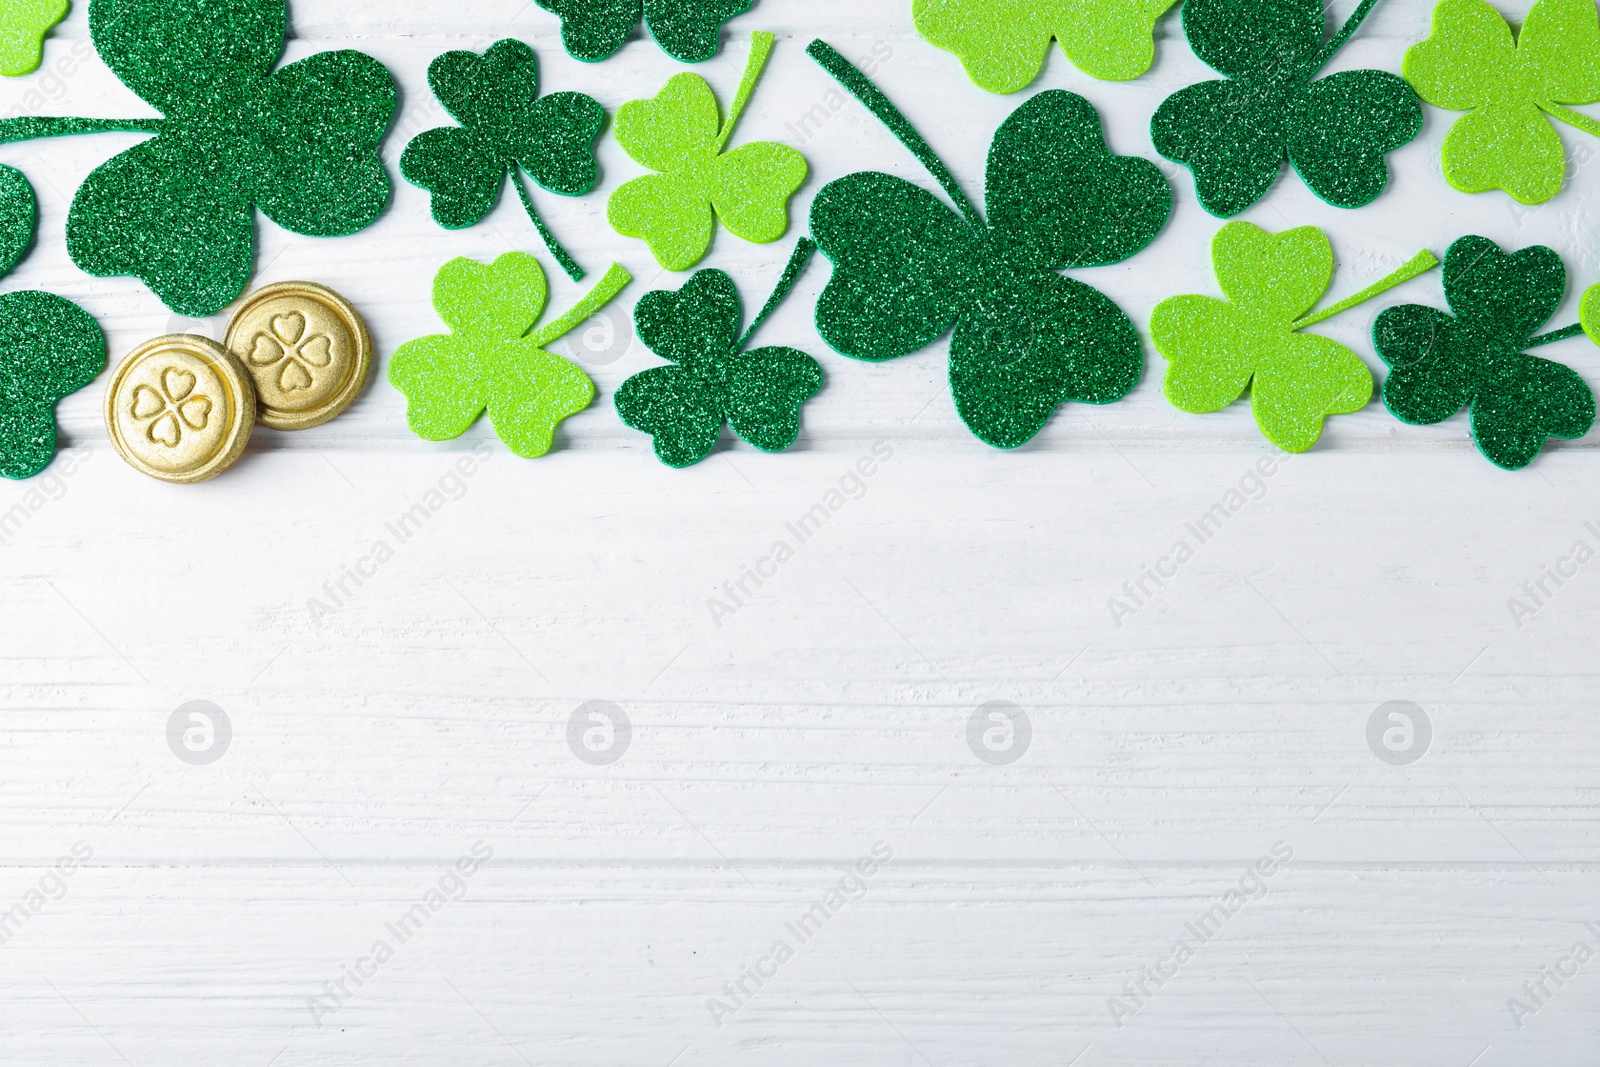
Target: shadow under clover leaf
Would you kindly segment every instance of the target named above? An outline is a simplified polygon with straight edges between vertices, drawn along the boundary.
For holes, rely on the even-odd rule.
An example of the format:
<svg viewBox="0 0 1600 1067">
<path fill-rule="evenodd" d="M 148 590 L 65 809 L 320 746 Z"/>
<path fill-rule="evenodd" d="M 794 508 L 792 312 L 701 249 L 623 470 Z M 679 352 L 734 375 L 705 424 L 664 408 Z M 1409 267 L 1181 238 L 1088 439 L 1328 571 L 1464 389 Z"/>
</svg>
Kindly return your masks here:
<svg viewBox="0 0 1600 1067">
<path fill-rule="evenodd" d="M 1472 436 L 1485 456 L 1503 469 L 1520 469 L 1533 461 L 1549 438 L 1576 439 L 1590 431 L 1596 416 L 1595 396 L 1583 378 L 1563 364 L 1527 354 L 1527 350 L 1582 335 L 1583 323 L 1536 335 L 1560 306 L 1566 291 L 1566 270 L 1556 252 L 1538 245 L 1508 255 L 1486 237 L 1468 236 L 1453 243 L 1444 260 L 1444 291 L 1453 315 L 1422 304 L 1387 308 L 1374 323 L 1374 344 L 1391 371 L 1382 390 L 1388 409 L 1403 422 L 1426 425 L 1440 423 L 1470 405 Z"/>
<path fill-rule="evenodd" d="M 561 17 L 563 42 L 570 55 L 585 62 L 599 62 L 619 51 L 642 18 L 650 33 L 665 53 L 682 62 L 695 63 L 711 59 L 718 50 L 721 27 L 726 21 L 749 10 L 754 0 L 536 0 L 539 6 Z"/>
<path fill-rule="evenodd" d="M 591 404 L 595 385 L 578 366 L 546 349 L 607 304 L 632 279 L 626 269 L 614 264 L 596 287 L 569 312 L 542 328 L 535 329 L 548 301 L 548 282 L 537 260 L 525 253 L 511 252 L 486 265 L 462 257 L 446 263 L 435 276 L 433 305 L 452 332 L 408 341 L 397 350 L 390 363 L 389 380 L 408 398 L 407 419 L 412 430 L 427 441 L 445 441 L 461 436 L 487 409 L 496 434 L 519 456 L 533 459 L 549 452 L 557 424 Z"/>
<path fill-rule="evenodd" d="M 792 446 L 799 434 L 801 408 L 821 390 L 824 375 L 816 360 L 800 350 L 776 345 L 748 351 L 753 335 L 789 293 L 816 247 L 809 239 L 802 238 L 771 297 L 748 329 L 741 334 L 742 306 L 734 282 L 725 272 L 714 269 L 697 271 L 679 291 L 652 291 L 640 300 L 634 315 L 638 335 L 652 351 L 672 364 L 649 369 L 626 380 L 616 393 L 615 404 L 623 423 L 652 435 L 657 456 L 667 465 L 683 468 L 703 460 L 715 448 L 725 422 L 731 424 L 740 437 L 764 451 L 777 452 Z"/>
<path fill-rule="evenodd" d="M 1407 50 L 1402 69 L 1405 77 L 1425 102 L 1448 110 L 1468 112 L 1453 124 L 1441 151 L 1444 174 L 1453 187 L 1472 194 L 1499 188 L 1523 204 L 1542 204 L 1560 191 L 1566 177 L 1567 161 L 1561 138 L 1548 119 L 1553 118 L 1593 136 L 1600 136 L 1600 122 L 1565 105 L 1600 102 L 1600 18 L 1593 0 L 1537 0 L 1516 35 L 1503 16 L 1483 0 L 1442 0 L 1434 10 L 1432 36 Z"/>
<path fill-rule="evenodd" d="M 1286 158 L 1314 193 L 1337 207 L 1356 208 L 1375 200 L 1389 182 L 1386 154 L 1413 140 L 1422 130 L 1422 110 L 1415 93 L 1400 76 L 1380 70 L 1349 70 L 1318 79 L 1317 75 L 1350 38 L 1378 1 L 1366 0 L 1327 43 L 1324 0 L 1186 0 L 1181 21 L 1196 56 L 1226 77 L 1189 86 L 1167 98 L 1151 121 L 1151 136 L 1160 154 L 1193 170 L 1198 199 L 1207 211 L 1222 218 L 1236 215 L 1260 200 L 1277 180 Z"/>
<path fill-rule="evenodd" d="M 445 228 L 463 228 L 480 222 L 495 206 L 508 174 L 545 245 L 574 281 L 585 274 L 541 220 L 522 181 L 524 172 L 543 188 L 566 197 L 591 192 L 599 176 L 593 149 L 605 122 L 604 108 L 589 96 L 575 92 L 561 92 L 540 98 L 537 55 L 520 40 L 506 39 L 495 43 L 483 55 L 457 50 L 439 56 L 429 67 L 429 83 L 438 99 L 461 126 L 430 129 L 413 138 L 402 155 L 399 167 L 408 181 L 432 192 L 432 216 Z"/>
<path fill-rule="evenodd" d="M 1086 99 L 1062 90 L 1043 91 L 1013 111 L 993 137 L 986 175 L 988 220 L 983 218 L 944 163 L 887 98 L 837 51 L 818 40 L 808 52 L 874 113 L 926 167 L 957 206 L 955 211 L 918 185 L 881 172 L 859 172 L 834 181 L 819 191 L 810 213 L 813 236 L 835 268 L 815 311 L 819 333 L 835 350 L 854 358 L 877 361 L 900 357 L 931 344 L 953 327 L 949 374 L 958 413 L 978 438 L 1001 449 L 1021 446 L 1039 433 L 1062 402 L 1109 403 L 1128 395 L 1143 373 L 1143 351 L 1130 318 L 1102 292 L 1058 270 L 1120 263 L 1144 248 L 1164 228 L 1172 208 L 1171 190 L 1158 168 L 1148 160 L 1111 154 L 1097 112 Z"/>
<path fill-rule="evenodd" d="M 67 248 L 77 266 L 96 276 L 133 275 L 143 280 L 174 312 L 195 317 L 210 316 L 240 296 L 254 267 L 256 207 L 281 227 L 306 236 L 343 236 L 372 224 L 387 204 L 391 186 L 378 150 L 398 102 L 394 80 L 381 63 L 361 51 L 323 52 L 274 71 L 285 44 L 287 0 L 90 0 L 90 32 L 99 55 L 125 84 L 164 115 L 159 119 L 108 120 L 61 117 L 23 117 L 0 121 L 0 142 L 70 134 L 116 131 L 156 134 L 90 173 L 75 197 L 67 223 Z"/>
<path fill-rule="evenodd" d="M 17 480 L 39 474 L 49 465 L 57 449 L 55 409 L 61 399 L 89 384 L 107 365 L 107 345 L 100 327 L 85 310 L 61 297 L 37 290 L 0 294 L 0 476 Z M 36 220 L 36 200 L 32 189 L 23 173 L 9 167 L 0 167 L 0 275 L 10 271 L 30 245 Z"/>
</svg>

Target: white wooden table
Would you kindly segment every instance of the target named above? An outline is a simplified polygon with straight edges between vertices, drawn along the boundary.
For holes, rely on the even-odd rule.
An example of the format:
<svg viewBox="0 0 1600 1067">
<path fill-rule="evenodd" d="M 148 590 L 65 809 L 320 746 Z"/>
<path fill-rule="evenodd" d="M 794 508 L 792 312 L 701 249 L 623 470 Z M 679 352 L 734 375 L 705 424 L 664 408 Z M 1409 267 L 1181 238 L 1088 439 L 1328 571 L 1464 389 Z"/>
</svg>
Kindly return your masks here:
<svg viewBox="0 0 1600 1067">
<path fill-rule="evenodd" d="M 827 353 L 810 320 L 828 269 L 820 258 L 762 337 L 817 354 L 829 375 L 793 453 L 770 457 L 736 443 L 690 471 L 667 470 L 610 406 L 617 385 L 655 361 L 617 315 L 576 345 L 602 395 L 538 462 L 511 457 L 483 424 L 448 446 L 416 440 L 382 372 L 344 419 L 298 435 L 261 431 L 236 469 L 201 488 L 159 485 L 124 465 L 106 443 L 98 382 L 61 406 L 72 473 L 0 488 L 0 508 L 28 512 L 5 539 L 0 808 L 0 1055 L 7 1063 L 302 1065 L 1207 1064 L 1579 1065 L 1594 1061 L 1600 965 L 1588 963 L 1520 1021 L 1506 1007 L 1582 941 L 1600 948 L 1596 700 L 1600 565 L 1585 566 L 1520 626 L 1507 603 L 1581 541 L 1600 548 L 1600 458 L 1591 439 L 1553 447 L 1520 475 L 1480 458 L 1461 418 L 1436 428 L 1403 427 L 1380 406 L 1332 421 L 1321 446 L 1249 481 L 1271 449 L 1242 404 L 1209 418 L 1178 413 L 1161 396 L 1159 355 L 1125 403 L 1063 409 L 1037 441 L 1012 454 L 984 447 L 958 421 L 944 383 L 946 346 L 876 367 Z M 797 143 L 813 164 L 789 240 L 760 248 L 720 234 L 706 263 L 733 273 L 749 307 L 768 293 L 822 183 L 861 168 L 927 181 L 908 154 L 803 53 L 818 34 L 856 58 L 887 51 L 876 77 L 977 195 L 990 134 L 1021 98 L 989 97 L 911 30 L 908 0 L 761 0 L 702 72 L 727 99 L 755 28 L 777 31 L 780 44 L 737 136 Z M 1424 136 L 1395 155 L 1392 188 L 1366 210 L 1334 210 L 1288 176 L 1247 218 L 1273 230 L 1315 223 L 1334 236 L 1337 298 L 1466 233 L 1557 248 L 1573 273 L 1562 326 L 1599 272 L 1595 146 L 1562 129 L 1579 162 L 1563 194 L 1538 211 L 1448 189 L 1437 163 L 1450 115 L 1429 109 Z M 522 0 L 294 0 L 289 56 L 356 46 L 386 62 L 402 84 L 404 115 L 387 151 L 442 120 L 424 79 L 433 56 L 515 34 L 539 50 L 546 90 L 582 89 L 613 109 L 684 69 L 644 41 L 597 67 L 564 56 L 554 17 Z M 429 220 L 427 193 L 399 181 L 391 210 L 365 234 L 333 241 L 298 238 L 261 219 L 257 283 L 304 278 L 337 287 L 365 312 L 381 357 L 439 325 L 428 301 L 433 271 L 448 258 L 543 250 L 513 196 L 478 228 L 446 233 Z M 223 320 L 177 321 L 135 280 L 88 278 L 69 263 L 62 234 L 71 194 L 91 167 L 137 140 L 117 134 L 4 147 L 41 193 L 41 240 L 8 286 L 45 288 L 81 302 L 106 326 L 114 358 L 173 327 L 218 334 Z M 1164 163 L 1178 195 L 1173 221 L 1151 248 L 1124 266 L 1081 272 L 1144 324 L 1164 296 L 1212 291 L 1211 234 L 1187 173 Z M 88 52 L 85 0 L 78 0 L 34 78 L 0 83 L 0 109 L 122 117 L 151 113 Z M 1154 157 L 1147 120 L 1167 94 L 1205 76 L 1172 14 L 1162 22 L 1157 69 L 1135 84 L 1094 83 L 1055 55 L 1037 86 L 1081 91 L 1102 111 L 1114 150 Z M 619 259 L 639 277 L 619 305 L 681 282 L 604 224 L 605 195 L 640 170 L 606 139 L 602 191 L 578 201 L 535 194 L 563 241 L 592 269 Z M 874 452 L 878 458 L 827 524 L 728 616 L 707 607 Z M 1153 596 L 1115 623 L 1107 604 L 1242 482 L 1251 497 Z M 1387 0 L 1335 64 L 1397 69 L 1404 47 L 1428 34 L 1428 0 Z M 209 766 L 182 762 L 168 746 L 168 717 L 194 699 L 224 709 L 232 744 Z M 1368 718 L 1392 700 L 1414 702 L 1432 727 L 1423 758 L 1394 766 L 1369 748 Z M 983 762 L 968 745 L 969 720 L 991 700 L 1022 709 L 1032 740 L 1013 763 Z M 572 716 L 603 699 L 632 723 L 627 750 L 611 764 L 582 761 L 567 743 Z M 308 609 L 433 489 L 443 504 L 326 616 Z M 1371 362 L 1370 322 L 1387 303 L 1442 301 L 1437 271 L 1322 328 Z M 1598 381 L 1595 349 L 1575 340 L 1548 351 Z M 554 308 L 581 290 L 552 271 Z M 829 121 L 791 132 L 821 102 Z"/>
</svg>

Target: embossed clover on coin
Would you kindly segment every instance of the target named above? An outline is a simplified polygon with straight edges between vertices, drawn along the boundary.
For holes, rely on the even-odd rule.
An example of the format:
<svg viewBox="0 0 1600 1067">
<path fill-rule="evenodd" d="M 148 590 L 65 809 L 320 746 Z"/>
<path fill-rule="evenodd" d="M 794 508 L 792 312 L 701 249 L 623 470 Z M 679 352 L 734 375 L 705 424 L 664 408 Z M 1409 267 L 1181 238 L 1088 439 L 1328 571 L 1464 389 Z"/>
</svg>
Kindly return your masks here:
<svg viewBox="0 0 1600 1067">
<path fill-rule="evenodd" d="M 332 340 L 328 335 L 311 331 L 305 316 L 296 310 L 271 318 L 268 330 L 257 333 L 247 357 L 252 366 L 265 368 L 281 364 L 278 375 L 278 387 L 285 393 L 305 391 L 313 386 L 316 376 L 315 371 L 327 368 L 332 362 Z"/>
<path fill-rule="evenodd" d="M 135 419 L 146 425 L 146 433 L 150 441 L 175 449 L 180 444 L 185 427 L 196 432 L 206 429 L 214 405 L 212 400 L 203 394 L 196 395 L 197 378 L 193 373 L 177 367 L 168 367 L 161 373 L 159 390 L 148 385 L 139 385 L 132 394 L 130 411 Z"/>
</svg>

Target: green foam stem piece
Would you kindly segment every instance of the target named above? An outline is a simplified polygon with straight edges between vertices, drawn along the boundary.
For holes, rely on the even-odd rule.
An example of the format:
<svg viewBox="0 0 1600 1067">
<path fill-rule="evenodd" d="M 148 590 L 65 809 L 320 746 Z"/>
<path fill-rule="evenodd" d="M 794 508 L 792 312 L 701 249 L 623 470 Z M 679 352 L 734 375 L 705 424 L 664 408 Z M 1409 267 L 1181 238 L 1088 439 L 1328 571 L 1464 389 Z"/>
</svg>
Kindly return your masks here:
<svg viewBox="0 0 1600 1067">
<path fill-rule="evenodd" d="M 716 150 L 720 153 L 724 150 L 739 119 L 753 94 L 772 52 L 777 35 L 766 31 L 754 31 L 751 38 L 752 50 L 732 104 L 715 141 Z"/>
<path fill-rule="evenodd" d="M 1549 320 L 1565 297 L 1566 271 L 1559 256 L 1547 247 L 1533 246 L 1509 255 L 1486 237 L 1468 236 L 1453 243 L 1444 262 L 1444 291 L 1451 313 L 1416 304 L 1388 308 L 1376 319 L 1373 337 L 1378 354 L 1392 368 L 1382 390 L 1385 404 L 1400 421 L 1421 425 L 1438 424 L 1470 406 L 1472 435 L 1481 452 L 1497 466 L 1514 470 L 1530 465 L 1549 438 L 1575 439 L 1589 432 L 1596 415 L 1595 396 L 1581 376 L 1561 363 L 1526 354 L 1528 347 L 1572 334 L 1571 328 L 1540 336 L 1535 332 Z"/>
<path fill-rule="evenodd" d="M 0 0 L 0 75 L 15 77 L 29 74 L 37 70 L 42 60 L 44 36 L 67 15 L 69 8 L 68 0 Z"/>
<path fill-rule="evenodd" d="M 803 272 L 817 246 L 810 238 L 803 237 L 799 241 L 778 282 L 766 303 L 738 342 L 741 349 L 746 348 L 760 327 L 787 297 Z"/>
<path fill-rule="evenodd" d="M 585 62 L 599 62 L 619 51 L 642 18 L 652 37 L 667 54 L 684 63 L 698 63 L 712 58 L 718 50 L 721 27 L 726 21 L 749 10 L 754 0 L 536 0 L 539 6 L 561 17 L 563 42 L 570 55 Z"/>
<path fill-rule="evenodd" d="M 817 305 L 816 324 L 826 343 L 849 357 L 875 361 L 896 358 L 928 346 L 954 327 L 949 374 L 957 411 L 976 436 L 995 447 L 1015 448 L 1037 436 L 1063 401 L 1107 404 L 1128 395 L 1143 373 L 1143 352 L 1137 332 L 1125 313 L 1101 291 L 1057 271 L 1123 262 L 1146 246 L 1164 226 L 1172 209 L 1171 191 L 1159 169 L 1148 160 L 1111 154 L 1098 114 L 1086 99 L 1062 90 L 1042 91 L 1012 112 L 993 137 L 986 171 L 986 222 L 936 155 L 883 94 L 831 47 L 815 41 L 807 51 L 898 135 L 961 207 L 959 214 L 917 184 L 880 172 L 860 172 L 832 182 L 818 193 L 810 213 L 813 236 L 835 270 Z"/>
<path fill-rule="evenodd" d="M 1424 250 L 1392 274 L 1351 296 L 1319 312 L 1307 316 L 1295 322 L 1291 328 L 1297 331 L 1319 324 L 1372 299 L 1440 265 L 1440 260 L 1429 250 Z"/>
<path fill-rule="evenodd" d="M 536 210 L 524 179 L 529 176 L 542 188 L 562 196 L 581 196 L 593 190 L 599 178 L 594 146 L 604 127 L 605 111 L 593 98 L 578 92 L 560 92 L 541 97 L 537 54 L 526 43 L 509 37 L 491 45 L 482 55 L 463 49 L 442 54 L 429 65 L 429 83 L 436 97 L 459 125 L 428 129 L 411 140 L 402 155 L 399 168 L 408 181 L 431 192 L 433 219 L 451 230 L 476 225 L 494 208 L 508 175 L 544 244 L 572 280 L 582 280 L 584 271 L 560 244 Z"/>
<path fill-rule="evenodd" d="M 815 358 L 786 346 L 746 350 L 758 326 L 788 295 L 812 253 L 812 241 L 802 238 L 760 315 L 741 336 L 739 329 L 743 311 L 736 286 L 726 273 L 713 269 L 697 271 L 679 291 L 654 291 L 641 298 L 635 313 L 635 331 L 651 350 L 671 364 L 650 369 L 628 379 L 617 391 L 615 405 L 623 423 L 652 435 L 657 457 L 670 466 L 683 468 L 703 460 L 716 446 L 724 424 L 731 424 L 740 437 L 764 451 L 782 451 L 798 438 L 801 408 L 823 387 L 823 373 Z"/>
<path fill-rule="evenodd" d="M 1334 277 L 1334 253 L 1326 233 L 1310 226 L 1273 234 L 1245 221 L 1224 225 L 1212 242 L 1215 272 L 1226 301 L 1200 295 L 1178 296 L 1162 302 L 1152 313 L 1151 332 L 1156 348 L 1169 360 L 1163 388 L 1171 404 L 1183 411 L 1202 414 L 1223 410 L 1249 390 L 1253 414 L 1264 436 L 1288 453 L 1305 452 L 1319 440 L 1327 416 L 1354 413 L 1367 405 L 1373 390 L 1372 373 L 1355 353 L 1329 338 L 1301 332 L 1438 266 L 1439 260 L 1426 250 L 1376 284 L 1316 314 L 1305 314 L 1324 296 Z"/>
<path fill-rule="evenodd" d="M 1584 335 L 1586 331 L 1585 327 L 1581 322 L 1564 328 L 1530 338 L 1524 345 L 1524 349 L 1539 347 Z"/>
<path fill-rule="evenodd" d="M 1164 101 L 1151 121 L 1151 136 L 1160 154 L 1193 170 L 1198 199 L 1208 212 L 1223 218 L 1236 215 L 1260 200 L 1275 183 L 1286 159 L 1317 196 L 1338 207 L 1357 208 L 1373 201 L 1389 183 L 1387 154 L 1416 138 L 1424 120 L 1415 92 L 1399 76 L 1380 70 L 1349 70 L 1318 79 L 1319 73 L 1373 9 L 1376 0 L 1366 0 L 1331 40 L 1324 42 L 1326 19 L 1323 0 L 1186 0 L 1182 17 L 1186 35 L 1198 57 L 1226 77 L 1182 88 Z"/>
<path fill-rule="evenodd" d="M 67 248 L 77 266 L 95 276 L 133 275 L 141 279 L 175 312 L 195 317 L 213 315 L 241 295 L 254 268 L 256 208 L 290 232 L 313 236 L 351 235 L 375 221 L 388 202 L 391 187 L 379 147 L 397 108 L 397 85 L 383 64 L 358 50 L 328 51 L 274 70 L 286 46 L 287 0 L 90 0 L 90 33 L 100 57 L 125 85 L 162 113 L 164 121 L 20 117 L 0 122 L 0 140 L 119 130 L 156 134 L 93 171 L 77 191 L 67 222 Z"/>
<path fill-rule="evenodd" d="M 775 39 L 771 33 L 752 34 L 752 52 L 732 108 L 725 121 L 720 118 L 716 97 L 704 78 L 690 72 L 673 77 L 655 98 L 625 103 L 617 112 L 613 135 L 632 159 L 655 172 L 629 181 L 612 193 L 607 205 L 607 220 L 620 235 L 644 239 L 659 263 L 670 271 L 690 270 L 708 252 L 718 219 L 734 235 L 754 243 L 772 243 L 788 232 L 788 203 L 810 172 L 804 157 L 793 148 L 773 142 L 756 142 L 723 152 L 763 70 Z"/>
<path fill-rule="evenodd" d="M 923 165 L 946 192 L 969 223 L 981 226 L 982 218 L 953 174 L 923 137 L 870 79 L 833 47 L 819 38 L 807 47 L 808 54 L 826 70 L 876 117 Z"/>
<path fill-rule="evenodd" d="M 565 336 L 603 308 L 633 280 L 630 272 L 615 262 L 595 287 L 567 312 L 543 328 L 533 332 L 529 338 L 536 346 L 546 347 Z"/>
<path fill-rule="evenodd" d="M 912 19 L 923 39 L 958 56 L 972 81 L 987 91 L 1008 95 L 1031 85 L 1043 67 L 1053 38 L 1077 67 L 1097 79 L 1124 81 L 1140 77 L 1152 67 L 1155 52 L 1153 36 L 1156 22 L 1177 0 L 915 0 Z"/>
<path fill-rule="evenodd" d="M 486 410 L 497 434 L 516 455 L 531 459 L 548 453 L 558 423 L 588 407 L 594 396 L 594 383 L 579 367 L 545 348 L 605 305 L 631 278 L 626 270 L 614 264 L 594 290 L 571 310 L 542 329 L 534 330 L 548 302 L 548 284 L 536 258 L 514 251 L 487 265 L 460 257 L 442 266 L 434 282 L 434 306 L 451 331 L 403 343 L 389 363 L 389 380 L 408 398 L 407 419 L 412 430 L 426 440 L 443 441 L 461 436 Z"/>
<path fill-rule="evenodd" d="M 1443 109 L 1467 113 L 1454 122 L 1444 141 L 1441 159 L 1447 181 L 1458 190 L 1474 194 L 1498 188 L 1524 204 L 1544 203 L 1561 190 L 1568 168 L 1561 138 L 1547 118 L 1553 118 L 1594 136 L 1600 136 L 1600 123 L 1565 106 L 1600 102 L 1600 19 L 1593 0 L 1537 0 L 1516 35 L 1503 16 L 1484 0 L 1440 0 L 1433 13 L 1431 37 L 1407 49 L 1402 73 L 1424 101 Z"/>
</svg>

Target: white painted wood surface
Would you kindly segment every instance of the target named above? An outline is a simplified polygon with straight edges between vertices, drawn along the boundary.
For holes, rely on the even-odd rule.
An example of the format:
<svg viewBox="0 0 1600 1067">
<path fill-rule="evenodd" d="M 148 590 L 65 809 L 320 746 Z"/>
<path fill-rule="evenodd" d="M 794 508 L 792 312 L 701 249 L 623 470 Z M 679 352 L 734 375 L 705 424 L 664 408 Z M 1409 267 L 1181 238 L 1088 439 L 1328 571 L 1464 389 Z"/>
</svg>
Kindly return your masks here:
<svg viewBox="0 0 1600 1067">
<path fill-rule="evenodd" d="M 0 547 L 4 584 L 0 911 L 24 906 L 0 950 L 0 1054 L 6 1063 L 302 1065 L 1101 1064 L 1577 1065 L 1594 1060 L 1600 964 L 1584 966 L 1517 1027 L 1506 1004 L 1600 925 L 1595 641 L 1600 564 L 1587 565 L 1520 627 L 1506 603 L 1600 526 L 1596 439 L 1554 446 L 1528 472 L 1505 474 L 1476 454 L 1462 418 L 1433 429 L 1403 427 L 1378 406 L 1332 422 L 1321 446 L 1288 463 L 1134 615 L 1114 623 L 1107 604 L 1268 456 L 1244 404 L 1209 418 L 1177 413 L 1161 397 L 1159 355 L 1126 403 L 1064 409 L 1037 442 L 1009 455 L 981 446 L 958 422 L 943 383 L 945 346 L 878 367 L 827 354 L 809 320 L 828 268 L 820 259 L 762 336 L 821 356 L 829 377 L 793 453 L 769 457 L 737 443 L 691 471 L 666 470 L 610 407 L 616 385 L 655 360 L 638 344 L 589 364 L 602 396 L 539 462 L 510 457 L 484 426 L 445 447 L 409 435 L 400 396 L 379 375 L 347 417 L 302 435 L 260 431 L 237 469 L 197 489 L 158 485 L 121 463 L 105 441 L 99 382 L 61 406 L 73 473 L 0 488 L 0 512 L 22 502 L 28 517 Z M 988 97 L 911 31 L 908 0 L 761 0 L 703 72 L 726 99 L 758 27 L 781 39 L 738 137 L 779 139 L 834 87 L 802 50 L 819 33 L 855 57 L 890 49 L 877 77 L 977 195 L 988 137 L 1021 98 Z M 1334 235 L 1338 298 L 1465 233 L 1557 248 L 1573 273 L 1562 325 L 1599 272 L 1595 146 L 1562 128 L 1580 162 L 1561 196 L 1537 211 L 1448 189 L 1436 162 L 1451 116 L 1430 109 L 1422 138 L 1393 156 L 1393 186 L 1369 209 L 1340 212 L 1288 177 L 1246 217 L 1271 229 L 1317 223 Z M 294 0 L 291 57 L 345 45 L 369 50 L 398 74 L 406 112 L 387 154 L 439 118 L 424 76 L 434 55 L 516 34 L 539 49 L 547 89 L 583 89 L 613 109 L 683 69 L 642 40 L 599 67 L 565 57 L 554 17 L 520 0 Z M 258 284 L 303 277 L 337 287 L 365 311 L 381 355 L 438 326 L 427 295 L 445 259 L 541 248 L 513 196 L 477 229 L 445 233 L 429 221 L 426 193 L 400 182 L 390 211 L 367 233 L 333 242 L 294 237 L 261 220 Z M 46 288 L 84 303 L 108 329 L 114 357 L 181 323 L 136 281 L 83 276 L 61 238 L 70 196 L 89 169 L 135 139 L 105 136 L 0 148 L 40 189 L 42 238 L 8 285 Z M 1125 266 L 1084 272 L 1143 324 L 1162 297 L 1214 290 L 1207 247 L 1219 223 L 1197 207 L 1188 174 L 1170 166 L 1178 207 L 1160 240 Z M 1093 83 L 1055 55 L 1035 88 L 1068 87 L 1097 104 L 1115 150 L 1153 157 L 1147 119 L 1169 93 L 1206 75 L 1167 16 L 1154 72 L 1134 84 Z M 81 0 L 33 78 L 0 84 L 0 111 L 121 116 L 151 113 L 92 57 L 61 75 L 88 32 Z M 678 282 L 604 225 L 604 196 L 638 169 L 607 140 L 602 191 L 579 201 L 537 196 L 561 239 L 592 269 L 620 260 L 639 276 L 621 302 Z M 867 167 L 925 180 L 912 159 L 853 101 L 801 144 L 814 169 L 794 218 L 826 180 Z M 892 456 L 737 612 L 715 624 L 707 607 L 875 446 Z M 1427 0 L 1387 0 L 1335 65 L 1389 68 L 1429 29 Z M 440 486 L 452 497 L 327 619 L 307 610 L 406 510 Z M 1367 718 L 1388 700 L 1414 700 L 1432 720 L 1432 747 L 1418 763 L 1391 767 L 1368 750 Z M 168 715 L 194 698 L 222 706 L 235 734 L 221 761 L 193 768 L 168 751 Z M 569 716 L 594 699 L 614 701 L 633 721 L 632 747 L 609 767 L 580 762 L 566 744 Z M 968 751 L 968 717 L 991 699 L 1025 708 L 1033 744 L 1017 763 L 990 767 Z M 720 234 L 707 264 L 731 270 L 751 306 L 769 290 L 800 229 L 765 249 Z M 803 946 L 788 929 L 879 842 L 893 857 Z M 1203 946 L 1187 931 L 1281 841 L 1293 858 Z M 1380 367 L 1367 336 L 1383 305 L 1442 298 L 1437 271 L 1322 328 Z M 402 945 L 389 929 L 479 843 L 493 855 Z M 783 939 L 798 951 L 734 1015 L 715 1021 L 709 1005 Z M 1187 937 L 1194 957 L 1122 1020 L 1107 1005 Z M 1597 381 L 1595 349 L 1574 340 L 1549 351 Z M 458 482 L 450 472 L 481 441 L 491 458 Z M 50 872 L 75 847 L 89 858 L 59 883 Z M 379 939 L 396 949 L 380 967 L 362 963 Z M 553 276 L 555 308 L 579 288 Z"/>
</svg>

